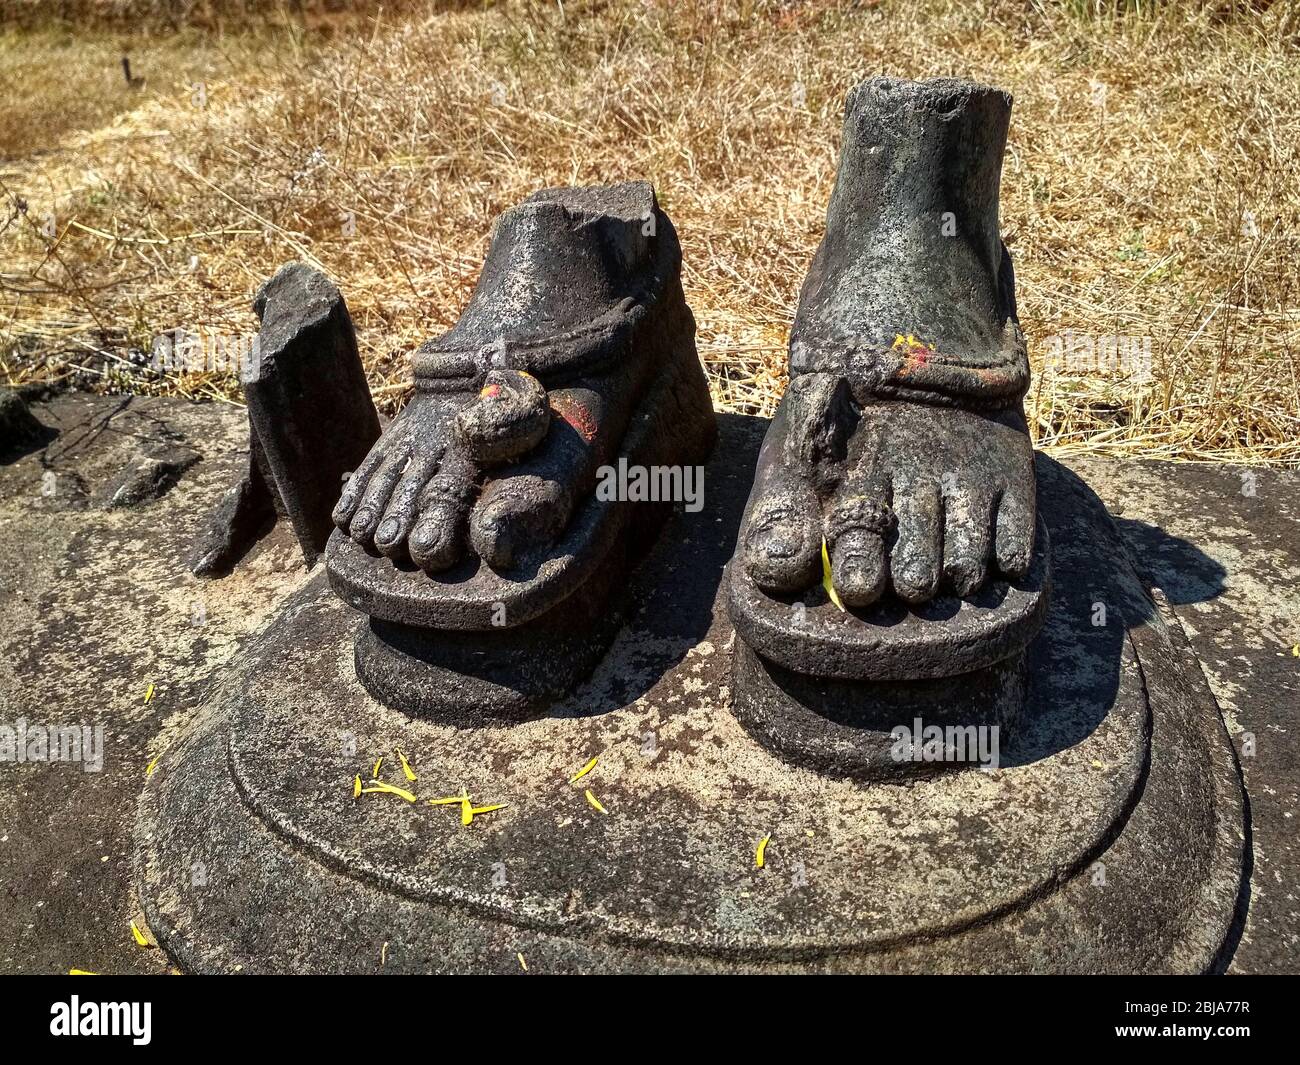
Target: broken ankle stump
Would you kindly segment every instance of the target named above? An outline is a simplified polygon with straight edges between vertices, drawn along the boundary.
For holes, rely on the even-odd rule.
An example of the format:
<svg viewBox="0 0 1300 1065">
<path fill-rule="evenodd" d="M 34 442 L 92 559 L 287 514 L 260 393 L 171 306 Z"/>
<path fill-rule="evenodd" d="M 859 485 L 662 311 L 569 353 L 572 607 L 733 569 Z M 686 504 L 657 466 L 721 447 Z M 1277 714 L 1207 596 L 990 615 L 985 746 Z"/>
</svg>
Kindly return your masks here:
<svg viewBox="0 0 1300 1065">
<path fill-rule="evenodd" d="M 1240 933 L 1246 833 L 1238 765 L 1219 711 L 1166 603 L 1140 579 L 1103 504 L 1076 475 L 1031 448 L 1020 404 L 1029 374 L 995 204 L 1010 98 L 966 82 L 869 80 L 852 92 L 826 234 L 802 290 L 791 340 L 791 380 L 773 421 L 712 413 L 680 285 L 677 238 L 647 184 L 543 191 L 499 219 L 476 290 L 454 328 L 415 352 L 416 395 L 359 463 L 334 508 L 325 569 L 294 585 L 272 623 L 248 642 L 192 724 L 149 774 L 139 808 L 135 878 L 149 928 L 179 968 L 200 972 L 830 972 L 1209 972 L 1222 967 Z M 705 492 L 680 515 L 608 490 L 608 470 L 704 464 Z"/>
<path fill-rule="evenodd" d="M 247 470 L 214 511 L 191 568 L 197 576 L 216 576 L 228 571 L 272 523 L 283 517 L 290 522 L 307 566 L 313 565 L 324 549 L 332 526 L 331 514 L 344 476 L 358 467 L 380 432 L 346 305 L 336 286 L 318 271 L 300 262 L 283 266 L 258 292 L 253 306 L 262 324 L 251 354 L 240 370 L 249 416 L 250 455 Z"/>
<path fill-rule="evenodd" d="M 540 191 L 499 219 L 476 290 L 455 327 L 414 354 L 417 393 L 358 469 L 340 498 L 326 560 L 331 581 L 341 598 L 370 617 L 356 644 L 356 674 L 371 693 L 396 709 L 468 724 L 525 718 L 572 689 L 597 664 L 620 625 L 625 581 L 673 506 L 602 497 L 597 482 L 615 465 L 678 469 L 695 466 L 708 456 L 716 431 L 708 389 L 694 345 L 694 321 L 680 289 L 680 243 L 648 184 Z"/>
</svg>

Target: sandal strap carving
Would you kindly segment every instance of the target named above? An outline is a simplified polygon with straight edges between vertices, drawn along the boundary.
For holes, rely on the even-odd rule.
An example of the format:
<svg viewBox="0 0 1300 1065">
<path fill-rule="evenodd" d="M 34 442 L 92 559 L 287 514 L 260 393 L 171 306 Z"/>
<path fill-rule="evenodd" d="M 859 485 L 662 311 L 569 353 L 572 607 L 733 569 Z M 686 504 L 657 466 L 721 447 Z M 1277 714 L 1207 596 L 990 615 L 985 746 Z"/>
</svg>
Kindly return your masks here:
<svg viewBox="0 0 1300 1065">
<path fill-rule="evenodd" d="M 845 377 L 858 403 L 885 398 L 978 410 L 1001 410 L 1020 402 L 1029 387 L 1029 365 L 1024 335 L 1013 318 L 1004 324 L 1002 342 L 997 350 L 987 355 L 965 354 L 958 356 L 937 353 L 912 337 L 900 337 L 892 347 L 857 344 L 846 338 L 799 337 L 791 342 L 791 373 L 826 372 Z"/>
</svg>

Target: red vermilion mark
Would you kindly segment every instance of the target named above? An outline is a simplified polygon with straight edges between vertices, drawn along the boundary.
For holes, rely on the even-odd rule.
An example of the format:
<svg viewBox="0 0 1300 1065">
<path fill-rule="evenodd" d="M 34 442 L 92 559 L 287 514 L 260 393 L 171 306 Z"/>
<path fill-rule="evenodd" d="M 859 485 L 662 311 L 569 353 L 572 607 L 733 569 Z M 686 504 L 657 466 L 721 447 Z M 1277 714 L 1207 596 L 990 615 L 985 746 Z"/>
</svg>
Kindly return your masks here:
<svg viewBox="0 0 1300 1065">
<path fill-rule="evenodd" d="M 910 333 L 905 337 L 901 334 L 897 336 L 891 350 L 902 353 L 902 364 L 899 371 L 904 376 L 912 370 L 924 367 L 935 353 L 926 345 Z"/>
<path fill-rule="evenodd" d="M 501 394 L 501 386 L 497 384 L 492 384 L 484 387 L 480 392 L 480 397 L 484 398 L 495 399 Z"/>
<path fill-rule="evenodd" d="M 552 411 L 566 423 L 572 427 L 586 443 L 591 443 L 597 434 L 598 426 L 592 413 L 580 404 L 571 402 L 551 395 L 549 398 Z"/>
</svg>

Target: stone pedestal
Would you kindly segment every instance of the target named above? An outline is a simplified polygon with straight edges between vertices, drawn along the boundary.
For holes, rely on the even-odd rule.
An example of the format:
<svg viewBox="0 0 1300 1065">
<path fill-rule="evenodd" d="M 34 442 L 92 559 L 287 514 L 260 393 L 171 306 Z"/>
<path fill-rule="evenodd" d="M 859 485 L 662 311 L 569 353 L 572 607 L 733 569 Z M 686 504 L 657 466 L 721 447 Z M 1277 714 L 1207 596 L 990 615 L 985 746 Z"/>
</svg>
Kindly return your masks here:
<svg viewBox="0 0 1300 1065">
<path fill-rule="evenodd" d="M 538 718 L 476 729 L 405 714 L 373 698 L 356 678 L 353 644 L 369 622 L 333 596 L 322 574 L 289 602 L 204 709 L 199 726 L 158 763 L 140 804 L 136 880 L 151 930 L 177 963 L 191 971 L 374 971 L 373 943 L 385 943 L 386 972 L 514 972 L 527 971 L 1201 972 L 1220 965 L 1243 889 L 1244 809 L 1235 758 L 1216 707 L 1165 608 L 1145 592 L 1102 505 L 1072 473 L 1039 458 L 1040 512 L 1052 541 L 1055 595 L 1027 652 L 1028 686 L 1020 722 L 998 752 L 997 767 L 918 777 L 904 784 L 814 772 L 772 754 L 733 718 L 732 628 L 718 591 L 734 539 L 762 424 L 725 418 L 719 456 L 708 467 L 705 511 L 675 517 L 628 589 L 638 606 L 587 683 Z M 466 791 L 475 804 L 506 806 L 463 825 L 456 808 L 426 802 Z M 381 777 L 417 797 L 353 792 L 383 754 Z M 400 747 L 418 779 L 407 782 L 394 757 Z M 1107 624 L 1092 624 L 1095 600 L 1108 603 Z M 191 881 L 195 861 L 209 871 L 202 888 Z"/>
<path fill-rule="evenodd" d="M 982 670 L 929 680 L 868 681 L 815 677 L 770 662 L 738 638 L 734 648 L 732 712 L 758 742 L 791 763 L 821 772 L 867 780 L 884 780 L 968 768 L 979 760 L 981 745 L 1007 743 L 1020 722 L 1027 691 L 1027 663 L 1023 650 Z"/>
<path fill-rule="evenodd" d="M 1022 716 L 1027 690 L 1026 650 L 1047 616 L 1050 588 L 1049 533 L 1040 518 L 1033 564 L 1021 582 L 994 581 L 972 598 L 941 597 L 919 607 L 909 607 L 891 597 L 864 609 L 844 610 L 820 588 L 810 600 L 770 595 L 755 585 L 738 561 L 730 563 L 727 580 L 729 613 L 737 631 L 731 711 L 761 744 L 793 763 L 824 772 L 872 781 L 964 768 L 973 760 L 957 749 L 939 758 L 907 753 L 908 746 L 924 744 L 926 728 L 943 730 L 945 742 L 978 738 L 978 730 L 996 730 L 998 743 L 1007 743 Z"/>
<path fill-rule="evenodd" d="M 403 712 L 472 728 L 481 724 L 523 720 L 575 689 L 605 654 L 620 626 L 625 605 L 616 579 L 633 563 L 619 550 L 558 607 L 518 625 L 477 631 L 418 627 L 373 617 L 358 632 L 354 651 L 357 678 L 374 697 Z"/>
</svg>

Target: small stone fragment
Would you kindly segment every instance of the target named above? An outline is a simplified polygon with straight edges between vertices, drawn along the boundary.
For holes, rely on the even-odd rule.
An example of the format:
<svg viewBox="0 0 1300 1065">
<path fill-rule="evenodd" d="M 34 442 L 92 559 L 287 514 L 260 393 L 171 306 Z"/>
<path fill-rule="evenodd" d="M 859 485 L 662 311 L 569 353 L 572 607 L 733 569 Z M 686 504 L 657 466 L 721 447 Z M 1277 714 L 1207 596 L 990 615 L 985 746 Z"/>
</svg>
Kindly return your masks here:
<svg viewBox="0 0 1300 1065">
<path fill-rule="evenodd" d="M 104 491 L 101 498 L 104 507 L 111 509 L 136 506 L 159 499 L 178 483 L 183 474 L 200 460 L 200 455 L 191 449 L 180 446 L 163 446 L 133 459 Z"/>
</svg>

